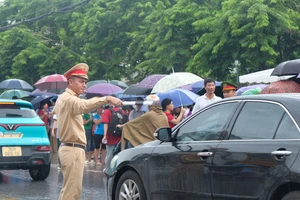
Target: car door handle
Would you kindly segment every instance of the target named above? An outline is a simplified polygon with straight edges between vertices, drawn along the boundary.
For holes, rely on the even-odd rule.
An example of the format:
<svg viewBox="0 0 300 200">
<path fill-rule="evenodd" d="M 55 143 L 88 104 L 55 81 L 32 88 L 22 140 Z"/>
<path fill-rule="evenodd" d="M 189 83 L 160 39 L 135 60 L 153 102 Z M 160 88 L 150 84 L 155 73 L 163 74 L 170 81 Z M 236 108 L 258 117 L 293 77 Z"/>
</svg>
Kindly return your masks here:
<svg viewBox="0 0 300 200">
<path fill-rule="evenodd" d="M 201 157 L 209 157 L 213 155 L 213 152 L 199 152 L 197 155 Z"/>
<path fill-rule="evenodd" d="M 288 151 L 286 150 L 284 151 L 275 151 L 271 152 L 272 155 L 277 156 L 288 156 L 292 154 L 292 151 Z"/>
</svg>

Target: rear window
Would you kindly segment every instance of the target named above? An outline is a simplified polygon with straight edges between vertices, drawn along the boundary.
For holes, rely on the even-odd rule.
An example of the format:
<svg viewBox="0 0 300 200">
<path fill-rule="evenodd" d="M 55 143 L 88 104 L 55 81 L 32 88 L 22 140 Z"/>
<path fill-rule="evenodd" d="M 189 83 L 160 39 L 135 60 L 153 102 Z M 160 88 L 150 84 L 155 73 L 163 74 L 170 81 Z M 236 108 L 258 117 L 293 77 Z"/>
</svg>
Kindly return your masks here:
<svg viewBox="0 0 300 200">
<path fill-rule="evenodd" d="M 36 112 L 32 109 L 26 107 L 22 107 L 15 105 L 0 105 L 0 118 L 31 118 L 37 116 Z"/>
</svg>

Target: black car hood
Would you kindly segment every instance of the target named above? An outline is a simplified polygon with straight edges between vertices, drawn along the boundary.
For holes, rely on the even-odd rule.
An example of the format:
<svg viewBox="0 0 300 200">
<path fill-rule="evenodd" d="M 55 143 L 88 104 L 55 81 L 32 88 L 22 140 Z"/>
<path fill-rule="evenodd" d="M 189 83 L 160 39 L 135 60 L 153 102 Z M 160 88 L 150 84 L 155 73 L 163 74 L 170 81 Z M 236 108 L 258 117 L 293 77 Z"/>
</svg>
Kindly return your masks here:
<svg viewBox="0 0 300 200">
<path fill-rule="evenodd" d="M 154 141 L 153 141 L 139 145 L 134 148 L 138 148 L 143 147 L 141 148 L 146 147 L 152 147 L 150 146 L 155 147 L 163 142 L 160 142 L 162 141 L 156 140 Z"/>
</svg>

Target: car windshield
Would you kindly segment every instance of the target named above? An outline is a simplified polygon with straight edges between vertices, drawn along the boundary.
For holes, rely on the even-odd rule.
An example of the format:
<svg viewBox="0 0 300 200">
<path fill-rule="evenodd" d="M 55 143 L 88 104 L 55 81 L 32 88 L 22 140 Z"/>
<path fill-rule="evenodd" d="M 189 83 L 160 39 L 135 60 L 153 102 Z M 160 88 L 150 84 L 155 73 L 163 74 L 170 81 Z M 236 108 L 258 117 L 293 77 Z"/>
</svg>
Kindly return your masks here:
<svg viewBox="0 0 300 200">
<path fill-rule="evenodd" d="M 15 107 L 7 108 L 1 108 L 0 106 L 0 118 L 5 118 L 9 117 L 14 118 L 31 118 L 36 116 L 37 115 L 34 110 L 30 109 L 30 108 L 14 106 Z"/>
</svg>

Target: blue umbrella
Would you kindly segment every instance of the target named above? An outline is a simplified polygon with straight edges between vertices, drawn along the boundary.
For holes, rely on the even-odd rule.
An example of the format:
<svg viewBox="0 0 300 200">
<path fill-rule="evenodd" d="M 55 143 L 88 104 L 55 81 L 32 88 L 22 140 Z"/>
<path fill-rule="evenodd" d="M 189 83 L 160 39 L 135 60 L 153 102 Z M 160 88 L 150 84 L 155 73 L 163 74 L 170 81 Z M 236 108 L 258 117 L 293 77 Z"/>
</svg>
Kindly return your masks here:
<svg viewBox="0 0 300 200">
<path fill-rule="evenodd" d="M 172 89 L 166 92 L 162 93 L 158 93 L 157 95 L 159 96 L 160 100 L 161 101 L 166 98 L 170 98 L 172 101 L 174 105 L 174 107 L 177 107 L 187 105 L 192 105 L 196 100 L 196 99 L 200 96 L 188 90 L 184 89 L 176 88 L 177 89 Z"/>
<path fill-rule="evenodd" d="M 137 97 L 141 97 L 144 98 L 147 96 L 145 95 L 130 95 L 124 94 L 123 95 L 124 91 L 118 91 L 120 92 L 113 93 L 113 95 L 122 100 L 129 101 L 135 101 Z"/>
<path fill-rule="evenodd" d="M 0 89 L 17 89 L 28 90 L 32 90 L 34 89 L 30 84 L 23 80 L 19 79 L 9 79 L 2 81 L 0 84 Z"/>
</svg>

